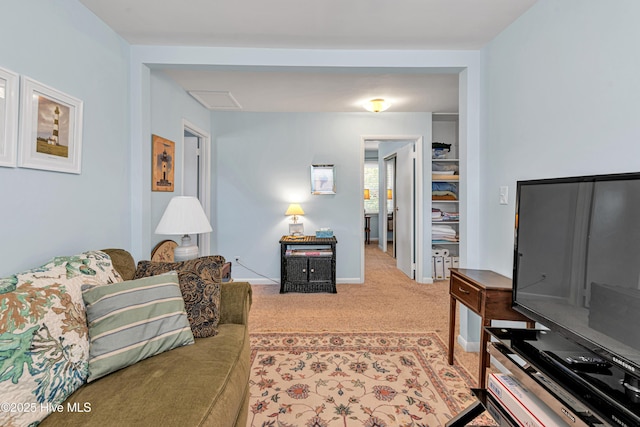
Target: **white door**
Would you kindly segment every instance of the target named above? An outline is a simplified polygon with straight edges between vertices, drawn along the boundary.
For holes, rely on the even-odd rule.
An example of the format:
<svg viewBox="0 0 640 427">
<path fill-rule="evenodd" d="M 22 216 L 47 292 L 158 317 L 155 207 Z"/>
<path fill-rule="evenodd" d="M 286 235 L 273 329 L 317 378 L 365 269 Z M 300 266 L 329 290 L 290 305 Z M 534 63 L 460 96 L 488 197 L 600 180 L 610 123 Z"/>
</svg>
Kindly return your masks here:
<svg viewBox="0 0 640 427">
<path fill-rule="evenodd" d="M 184 132 L 183 139 L 182 195 L 198 197 L 204 209 L 207 216 L 211 218 L 209 203 L 211 173 L 210 169 L 209 152 L 210 137 L 207 133 L 197 128 L 186 121 L 183 121 Z M 211 254 L 211 233 L 197 234 L 197 244 L 201 255 L 207 255 Z"/>
<path fill-rule="evenodd" d="M 190 135 L 185 132 L 184 138 L 183 157 L 183 196 L 191 196 L 199 198 L 199 183 L 200 179 L 199 172 L 199 166 L 200 162 L 199 157 L 199 138 L 195 136 Z M 200 234 L 195 234 L 195 244 L 200 246 Z"/>
<path fill-rule="evenodd" d="M 414 247 L 413 231 L 414 227 L 414 172 L 415 168 L 414 161 L 414 144 L 412 143 L 401 148 L 397 151 L 395 171 L 396 172 L 395 201 L 396 210 L 394 214 L 394 234 L 395 240 L 394 244 L 397 264 L 397 268 L 407 275 L 410 279 L 415 279 L 415 271 L 413 259 Z"/>
<path fill-rule="evenodd" d="M 199 138 L 195 136 L 187 136 L 185 133 L 184 140 L 184 165 L 183 188 L 183 195 L 188 196 L 199 197 L 199 182 L 200 178 L 199 173 Z"/>
</svg>

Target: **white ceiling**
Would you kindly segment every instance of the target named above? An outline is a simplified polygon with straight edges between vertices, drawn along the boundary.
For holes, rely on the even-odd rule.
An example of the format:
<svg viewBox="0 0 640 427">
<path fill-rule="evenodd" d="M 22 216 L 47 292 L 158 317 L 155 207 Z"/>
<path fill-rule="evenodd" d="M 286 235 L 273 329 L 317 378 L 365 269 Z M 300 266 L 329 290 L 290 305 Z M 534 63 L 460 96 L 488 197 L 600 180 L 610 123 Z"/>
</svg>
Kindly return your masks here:
<svg viewBox="0 0 640 427">
<path fill-rule="evenodd" d="M 223 0 L 79 0 L 132 45 L 239 47 L 315 49 L 478 50 L 532 6 L 535 0 Z M 436 74 L 432 70 L 380 69 L 213 67 L 195 69 L 187 66 L 169 68 L 164 71 L 187 91 L 211 92 L 214 109 L 240 110 L 289 112 L 302 111 L 364 111 L 361 105 L 367 99 L 382 97 L 392 102 L 391 112 L 414 111 L 457 112 L 458 84 L 457 74 Z M 200 100 L 208 97 L 201 93 Z"/>
</svg>

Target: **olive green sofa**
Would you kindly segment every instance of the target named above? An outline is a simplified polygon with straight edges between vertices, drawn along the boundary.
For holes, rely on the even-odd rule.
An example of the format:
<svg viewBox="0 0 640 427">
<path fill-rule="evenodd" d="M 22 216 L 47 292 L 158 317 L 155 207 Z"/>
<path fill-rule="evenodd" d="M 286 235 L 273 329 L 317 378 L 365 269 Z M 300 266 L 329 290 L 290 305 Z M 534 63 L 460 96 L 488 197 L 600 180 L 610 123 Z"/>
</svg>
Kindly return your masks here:
<svg viewBox="0 0 640 427">
<path fill-rule="evenodd" d="M 74 392 L 63 404 L 64 411 L 50 413 L 41 423 L 41 427 L 60 426 L 246 426 L 248 413 L 250 357 L 248 319 L 251 302 L 251 287 L 247 282 L 221 282 L 220 320 L 216 336 L 195 339 L 195 344 L 183 346 L 146 359 L 84 385 Z M 132 278 L 136 268 L 128 252 L 119 250 L 105 250 L 111 257 L 115 268 L 125 280 Z"/>
</svg>

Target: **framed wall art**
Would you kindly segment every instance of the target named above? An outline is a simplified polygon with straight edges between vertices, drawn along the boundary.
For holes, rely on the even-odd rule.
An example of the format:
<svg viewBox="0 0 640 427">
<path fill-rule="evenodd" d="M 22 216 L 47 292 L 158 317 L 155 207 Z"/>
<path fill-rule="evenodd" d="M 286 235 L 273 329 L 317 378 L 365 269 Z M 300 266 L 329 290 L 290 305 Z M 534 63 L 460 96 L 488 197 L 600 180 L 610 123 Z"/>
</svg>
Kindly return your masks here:
<svg viewBox="0 0 640 427">
<path fill-rule="evenodd" d="M 18 163 L 20 167 L 81 174 L 82 127 L 83 107 L 82 101 L 29 78 L 23 76 L 20 97 L 20 158 Z"/>
<path fill-rule="evenodd" d="M 8 70 L 0 68 L 0 166 L 11 167 L 15 167 L 17 163 L 18 123 L 19 93 L 19 75 Z"/>
<path fill-rule="evenodd" d="M 157 135 L 152 135 L 152 191 L 173 192 L 174 188 L 175 151 L 175 143 Z"/>
<path fill-rule="evenodd" d="M 324 164 L 326 165 L 311 165 L 311 193 L 314 195 L 327 195 L 336 193 L 335 174 L 335 169 L 334 165 Z"/>
</svg>

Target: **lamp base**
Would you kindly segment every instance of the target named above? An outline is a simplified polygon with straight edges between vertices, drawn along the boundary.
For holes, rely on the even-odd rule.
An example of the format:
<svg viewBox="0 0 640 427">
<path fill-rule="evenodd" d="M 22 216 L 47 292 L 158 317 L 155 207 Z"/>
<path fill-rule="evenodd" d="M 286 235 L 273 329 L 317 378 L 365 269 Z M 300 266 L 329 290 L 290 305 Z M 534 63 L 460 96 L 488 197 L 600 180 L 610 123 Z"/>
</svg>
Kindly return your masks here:
<svg viewBox="0 0 640 427">
<path fill-rule="evenodd" d="M 304 228 L 303 223 L 293 223 L 289 224 L 289 235 L 294 236 L 302 236 L 304 233 Z"/>
<path fill-rule="evenodd" d="M 174 250 L 174 261 L 177 262 L 184 261 L 197 258 L 199 255 L 199 250 L 197 245 L 191 243 L 191 239 L 189 235 L 184 235 L 182 238 L 181 245 L 177 246 Z"/>
</svg>

